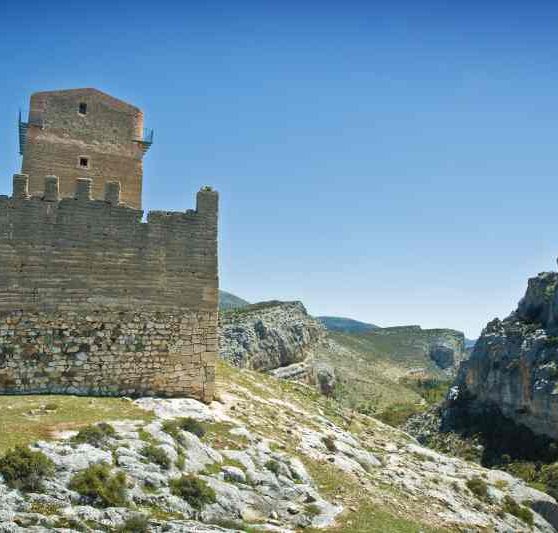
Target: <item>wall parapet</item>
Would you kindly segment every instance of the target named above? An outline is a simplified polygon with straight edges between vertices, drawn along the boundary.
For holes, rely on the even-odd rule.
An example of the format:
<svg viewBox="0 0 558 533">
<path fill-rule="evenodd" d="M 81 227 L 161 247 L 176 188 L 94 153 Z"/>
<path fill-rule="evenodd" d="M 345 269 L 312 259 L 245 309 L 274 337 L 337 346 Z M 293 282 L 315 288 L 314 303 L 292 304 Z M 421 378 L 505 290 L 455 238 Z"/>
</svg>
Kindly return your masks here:
<svg viewBox="0 0 558 533">
<path fill-rule="evenodd" d="M 106 183 L 104 200 L 91 200 L 91 180 L 84 178 L 77 179 L 74 198 L 60 198 L 58 179 L 53 176 L 45 177 L 43 194 L 28 195 L 28 176 L 15 174 L 12 197 L 0 196 L 0 311 L 24 310 L 72 310 L 104 305 L 116 309 L 129 309 L 144 304 L 159 309 L 174 307 L 204 311 L 217 310 L 217 237 L 218 193 L 206 187 L 197 193 L 196 209 L 183 212 L 151 211 L 144 223 L 142 210 L 123 205 L 120 200 L 120 185 L 117 180 Z"/>
</svg>

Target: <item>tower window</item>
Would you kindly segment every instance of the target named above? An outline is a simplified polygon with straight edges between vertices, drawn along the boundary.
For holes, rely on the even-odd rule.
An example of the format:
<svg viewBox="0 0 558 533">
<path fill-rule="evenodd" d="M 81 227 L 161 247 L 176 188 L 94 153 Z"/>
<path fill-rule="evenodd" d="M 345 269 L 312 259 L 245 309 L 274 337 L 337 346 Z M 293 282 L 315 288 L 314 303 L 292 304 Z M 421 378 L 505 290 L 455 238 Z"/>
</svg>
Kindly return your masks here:
<svg viewBox="0 0 558 533">
<path fill-rule="evenodd" d="M 87 113 L 87 104 L 82 102 L 82 103 L 79 104 L 79 114 L 84 115 L 88 114 Z"/>
<path fill-rule="evenodd" d="M 89 158 L 85 157 L 80 157 L 79 160 L 79 167 L 82 168 L 86 169 L 89 168 Z"/>
</svg>

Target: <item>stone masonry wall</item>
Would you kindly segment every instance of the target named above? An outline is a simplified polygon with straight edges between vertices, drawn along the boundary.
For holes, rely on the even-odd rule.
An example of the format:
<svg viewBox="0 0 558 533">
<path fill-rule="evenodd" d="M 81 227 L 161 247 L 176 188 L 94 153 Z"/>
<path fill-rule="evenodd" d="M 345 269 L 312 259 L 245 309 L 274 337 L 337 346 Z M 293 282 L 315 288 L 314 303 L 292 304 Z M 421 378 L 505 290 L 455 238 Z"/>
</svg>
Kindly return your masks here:
<svg viewBox="0 0 558 533">
<path fill-rule="evenodd" d="M 164 396 L 190 396 L 211 402 L 214 392 L 215 354 L 217 349 L 216 324 L 216 313 L 186 311 L 178 309 L 173 312 L 158 312 L 142 311 L 116 312 L 108 310 L 96 310 L 85 314 L 73 311 L 49 313 L 12 312 L 0 318 L 0 392 L 26 394 L 35 393 L 60 393 L 97 395 Z"/>
<path fill-rule="evenodd" d="M 58 175 L 60 182 L 60 192 L 63 197 L 73 197 L 75 178 L 86 177 L 93 179 L 92 192 L 93 198 L 102 199 L 106 182 L 116 179 L 120 181 L 122 189 L 122 201 L 132 207 L 141 208 L 143 161 L 144 152 L 139 142 L 143 133 L 143 114 L 140 109 L 95 89 L 76 89 L 35 93 L 31 96 L 27 140 L 23 153 L 22 172 L 29 176 L 29 185 L 32 195 L 42 192 L 44 175 Z M 88 168 L 82 168 L 79 163 L 80 157 L 86 157 L 89 162 Z M 80 114 L 78 110 L 81 103 L 88 105 L 86 114 Z"/>
<path fill-rule="evenodd" d="M 208 400 L 212 398 L 217 342 L 218 278 L 217 273 L 217 193 L 205 188 L 198 193 L 196 209 L 183 212 L 149 212 L 146 222 L 142 222 L 143 211 L 120 205 L 118 183 L 108 183 L 105 200 L 91 200 L 91 180 L 77 180 L 75 198 L 58 199 L 57 178 L 46 177 L 43 196 L 28 196 L 26 175 L 15 175 L 13 197 L 0 197 L 0 392 L 70 392 L 82 394 L 130 394 L 183 395 Z"/>
</svg>

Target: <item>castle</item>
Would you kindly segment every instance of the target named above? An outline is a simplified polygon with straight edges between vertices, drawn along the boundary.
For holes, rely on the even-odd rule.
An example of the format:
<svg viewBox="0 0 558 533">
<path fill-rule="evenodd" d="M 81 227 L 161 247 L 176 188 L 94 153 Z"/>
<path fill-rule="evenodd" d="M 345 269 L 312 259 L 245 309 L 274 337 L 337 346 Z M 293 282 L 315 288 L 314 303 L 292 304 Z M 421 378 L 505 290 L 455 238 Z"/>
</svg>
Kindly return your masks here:
<svg viewBox="0 0 558 533">
<path fill-rule="evenodd" d="M 70 393 L 74 394 L 188 396 L 207 401 L 213 399 L 217 340 L 218 286 L 217 253 L 218 194 L 206 186 L 197 193 L 196 209 L 179 212 L 150 211 L 144 223 L 141 207 L 142 159 L 153 138 L 143 133 L 143 113 L 138 109 L 92 88 L 38 93 L 32 95 L 28 123 L 20 122 L 20 146 L 23 157 L 22 173 L 14 175 L 12 197 L 0 196 L 0 393 Z"/>
</svg>

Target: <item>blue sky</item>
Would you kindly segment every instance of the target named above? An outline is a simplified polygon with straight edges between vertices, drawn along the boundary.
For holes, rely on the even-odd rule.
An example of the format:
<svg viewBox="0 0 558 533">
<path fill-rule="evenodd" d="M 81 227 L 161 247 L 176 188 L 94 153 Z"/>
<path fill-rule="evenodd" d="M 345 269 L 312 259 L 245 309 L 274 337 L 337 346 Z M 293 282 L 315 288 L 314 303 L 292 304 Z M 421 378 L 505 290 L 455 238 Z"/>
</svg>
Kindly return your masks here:
<svg viewBox="0 0 558 533">
<path fill-rule="evenodd" d="M 207 183 L 221 191 L 221 287 L 253 301 L 273 298 L 302 300 L 313 314 L 345 315 L 383 325 L 420 324 L 426 327 L 454 327 L 474 337 L 490 318 L 508 315 L 525 290 L 527 278 L 541 271 L 554 269 L 558 246 L 556 198 L 558 191 L 558 4 L 550 2 L 313 1 L 95 2 L 20 2 L 0 0 L 0 191 L 9 192 L 11 174 L 19 170 L 15 116 L 33 91 L 94 86 L 143 108 L 147 126 L 155 128 L 155 143 L 145 160 L 144 207 L 182 210 L 193 206 L 195 190 Z"/>
</svg>

